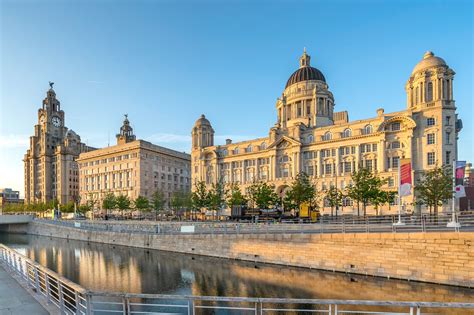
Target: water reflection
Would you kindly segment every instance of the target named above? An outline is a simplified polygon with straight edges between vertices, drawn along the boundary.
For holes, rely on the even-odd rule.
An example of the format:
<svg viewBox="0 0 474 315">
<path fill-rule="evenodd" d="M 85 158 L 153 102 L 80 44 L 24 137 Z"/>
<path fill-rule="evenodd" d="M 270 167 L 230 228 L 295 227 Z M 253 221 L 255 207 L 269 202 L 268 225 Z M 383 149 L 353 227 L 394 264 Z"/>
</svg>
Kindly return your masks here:
<svg viewBox="0 0 474 315">
<path fill-rule="evenodd" d="M 229 260 L 115 246 L 35 236 L 0 234 L 0 242 L 17 249 L 30 258 L 89 289 L 94 290 L 144 293 L 185 294 L 219 296 L 286 297 L 291 298 L 351 299 L 424 301 L 458 301 L 465 302 L 474 300 L 474 290 L 444 286 L 360 276 L 353 276 L 336 273 L 278 266 L 263 265 Z"/>
</svg>

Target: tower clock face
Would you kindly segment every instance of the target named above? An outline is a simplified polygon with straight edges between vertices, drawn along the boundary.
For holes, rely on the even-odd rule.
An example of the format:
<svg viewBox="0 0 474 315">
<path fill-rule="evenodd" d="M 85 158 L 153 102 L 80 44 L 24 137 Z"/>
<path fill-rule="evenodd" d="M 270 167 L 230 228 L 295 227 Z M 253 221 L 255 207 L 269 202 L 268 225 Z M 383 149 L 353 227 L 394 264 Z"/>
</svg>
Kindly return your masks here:
<svg viewBox="0 0 474 315">
<path fill-rule="evenodd" d="M 56 116 L 52 118 L 52 123 L 55 127 L 59 127 L 61 124 L 61 119 L 58 117 Z"/>
</svg>

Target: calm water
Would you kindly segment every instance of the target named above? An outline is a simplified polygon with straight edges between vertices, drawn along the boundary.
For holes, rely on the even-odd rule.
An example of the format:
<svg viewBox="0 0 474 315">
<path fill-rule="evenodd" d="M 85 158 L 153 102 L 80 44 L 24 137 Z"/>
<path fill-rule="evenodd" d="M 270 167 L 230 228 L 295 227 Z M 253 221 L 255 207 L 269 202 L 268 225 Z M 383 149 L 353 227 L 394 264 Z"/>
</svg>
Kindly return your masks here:
<svg viewBox="0 0 474 315">
<path fill-rule="evenodd" d="M 224 296 L 277 297 L 335 299 L 348 299 L 426 301 L 449 301 L 470 302 L 474 301 L 474 290 L 446 286 L 360 276 L 352 276 L 336 273 L 250 263 L 220 259 L 108 245 L 35 236 L 0 233 L 0 242 L 16 249 L 30 258 L 88 289 L 96 290 L 144 293 L 181 294 Z"/>
</svg>

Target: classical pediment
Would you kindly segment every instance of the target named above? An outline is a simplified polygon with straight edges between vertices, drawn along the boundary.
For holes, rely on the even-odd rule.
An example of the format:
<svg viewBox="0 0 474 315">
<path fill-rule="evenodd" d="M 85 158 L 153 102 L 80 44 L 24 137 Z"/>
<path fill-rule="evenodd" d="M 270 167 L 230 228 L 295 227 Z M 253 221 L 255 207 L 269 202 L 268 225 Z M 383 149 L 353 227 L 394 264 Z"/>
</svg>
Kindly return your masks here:
<svg viewBox="0 0 474 315">
<path fill-rule="evenodd" d="M 268 148 L 269 149 L 275 148 L 277 149 L 281 149 L 290 147 L 295 146 L 301 146 L 301 142 L 298 141 L 292 138 L 285 136 L 282 137 L 271 144 Z"/>
</svg>

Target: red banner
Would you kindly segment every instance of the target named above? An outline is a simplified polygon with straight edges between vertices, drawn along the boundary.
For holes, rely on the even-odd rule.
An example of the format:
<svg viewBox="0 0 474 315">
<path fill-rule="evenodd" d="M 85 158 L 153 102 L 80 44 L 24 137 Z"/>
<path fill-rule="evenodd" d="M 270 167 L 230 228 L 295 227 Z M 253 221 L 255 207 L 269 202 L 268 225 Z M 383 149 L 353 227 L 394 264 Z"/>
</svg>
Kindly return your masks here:
<svg viewBox="0 0 474 315">
<path fill-rule="evenodd" d="M 401 159 L 400 162 L 399 171 L 400 179 L 399 188 L 400 186 L 399 192 L 400 196 L 406 196 L 411 195 L 412 177 L 411 159 Z"/>
</svg>

